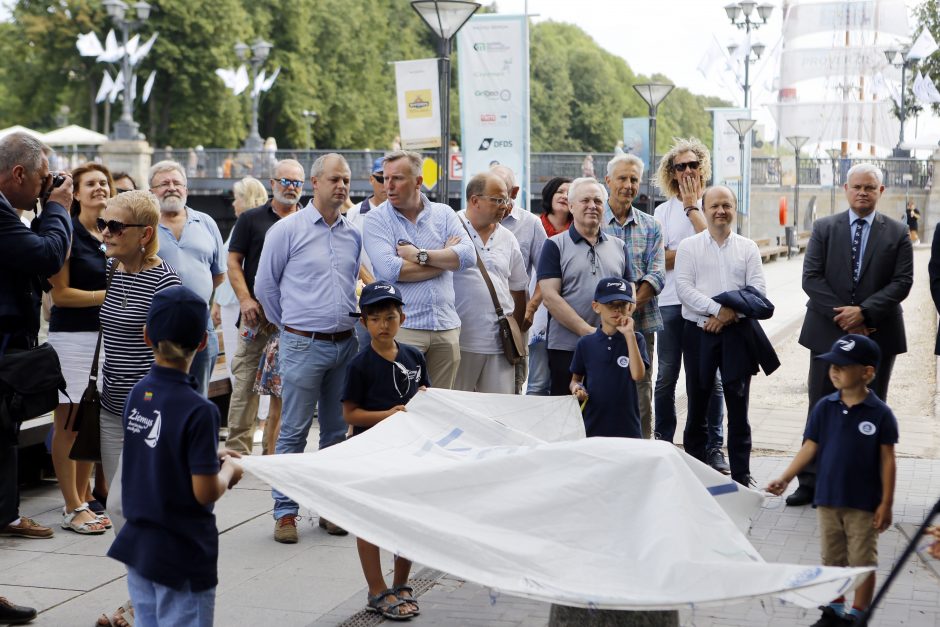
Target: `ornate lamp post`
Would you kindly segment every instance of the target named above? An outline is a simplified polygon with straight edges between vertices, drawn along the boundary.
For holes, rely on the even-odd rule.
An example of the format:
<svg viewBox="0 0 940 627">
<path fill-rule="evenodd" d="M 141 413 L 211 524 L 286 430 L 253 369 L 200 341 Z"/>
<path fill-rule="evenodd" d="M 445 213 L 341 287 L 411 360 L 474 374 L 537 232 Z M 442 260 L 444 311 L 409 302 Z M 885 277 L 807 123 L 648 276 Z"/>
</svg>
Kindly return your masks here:
<svg viewBox="0 0 940 627">
<path fill-rule="evenodd" d="M 894 157 L 910 158 L 910 152 L 901 148 L 905 138 L 905 131 L 904 127 L 907 114 L 906 91 L 906 86 L 907 70 L 915 65 L 917 61 L 916 59 L 907 59 L 907 55 L 910 50 L 910 46 L 906 46 L 899 49 L 891 48 L 883 50 L 889 64 L 895 67 L 901 67 L 900 112 L 900 127 L 899 140 L 897 146 L 893 152 Z"/>
<path fill-rule="evenodd" d="M 306 124 L 307 137 L 306 148 L 308 151 L 313 149 L 314 145 L 313 126 L 314 126 L 319 115 L 314 111 L 306 109 L 302 111 L 302 115 L 305 120 Z"/>
<path fill-rule="evenodd" d="M 249 135 L 246 139 L 243 148 L 250 151 L 262 151 L 264 142 L 260 135 L 258 125 L 259 105 L 261 90 L 255 85 L 259 71 L 268 57 L 273 46 L 259 37 L 250 47 L 242 42 L 235 43 L 234 49 L 239 60 L 249 62 L 252 70 L 252 77 L 250 85 L 250 91 L 252 108 L 251 127 Z"/>
<path fill-rule="evenodd" d="M 742 202 L 745 207 L 749 208 L 749 202 L 744 198 L 745 192 L 745 176 L 747 164 L 745 158 L 745 138 L 757 121 L 749 118 L 740 118 L 727 121 L 739 136 L 740 165 L 739 206 Z M 737 233 L 741 234 L 741 224 L 739 219 L 737 222 Z M 750 231 L 750 220 L 748 220 L 748 231 Z"/>
<path fill-rule="evenodd" d="M 648 113 L 650 120 L 649 134 L 650 150 L 650 164 L 648 169 L 646 186 L 647 190 L 647 213 L 653 214 L 652 176 L 656 168 L 656 115 L 658 107 L 673 89 L 674 85 L 664 84 L 637 84 L 632 87 L 648 105 Z"/>
<path fill-rule="evenodd" d="M 439 183 L 439 200 L 444 203 L 448 203 L 450 123 L 450 58 L 453 38 L 470 18 L 480 7 L 480 3 L 461 0 L 412 0 L 411 6 L 438 38 L 439 67 L 441 110 L 441 144 L 439 154 L 439 167 L 442 174 Z"/>
<path fill-rule="evenodd" d="M 724 7 L 727 15 L 733 25 L 744 30 L 748 35 L 748 43 L 750 40 L 750 34 L 752 30 L 756 30 L 767 23 L 775 7 L 770 4 L 758 4 L 752 0 L 743 0 L 739 2 L 730 4 Z M 750 49 L 744 56 L 745 71 L 744 82 L 744 106 L 750 111 L 750 94 L 749 67 L 752 61 L 752 52 L 754 56 L 753 60 L 759 59 L 765 48 L 763 44 L 755 43 L 750 45 Z M 760 21 L 752 18 L 755 8 Z M 729 46 L 729 51 L 733 53 L 737 46 Z"/>
<path fill-rule="evenodd" d="M 831 205 L 830 215 L 834 215 L 836 188 L 838 183 L 837 176 L 837 164 L 842 154 L 841 149 L 837 148 L 830 148 L 825 151 L 831 160 L 832 174 Z"/>
<path fill-rule="evenodd" d="M 787 237 L 788 247 L 788 259 L 790 255 L 791 243 L 791 236 L 793 240 L 792 243 L 796 243 L 796 236 L 799 226 L 799 202 L 800 180 L 800 152 L 802 147 L 809 139 L 809 137 L 803 136 L 790 136 L 785 139 L 792 145 L 795 151 L 796 173 L 794 193 L 794 214 L 793 225 L 790 232 Z"/>
<path fill-rule="evenodd" d="M 120 120 L 116 122 L 114 127 L 113 138 L 117 140 L 139 140 L 144 138 L 139 131 L 139 125 L 133 120 L 133 100 L 132 87 L 134 78 L 130 55 L 127 50 L 127 46 L 131 31 L 138 30 L 149 18 L 152 6 L 143 0 L 136 2 L 132 6 L 136 13 L 137 19 L 128 19 L 128 12 L 129 6 L 121 0 L 103 0 L 103 4 L 109 17 L 122 34 L 122 40 L 124 49 L 122 59 L 122 75 L 124 79 L 122 114 Z"/>
</svg>

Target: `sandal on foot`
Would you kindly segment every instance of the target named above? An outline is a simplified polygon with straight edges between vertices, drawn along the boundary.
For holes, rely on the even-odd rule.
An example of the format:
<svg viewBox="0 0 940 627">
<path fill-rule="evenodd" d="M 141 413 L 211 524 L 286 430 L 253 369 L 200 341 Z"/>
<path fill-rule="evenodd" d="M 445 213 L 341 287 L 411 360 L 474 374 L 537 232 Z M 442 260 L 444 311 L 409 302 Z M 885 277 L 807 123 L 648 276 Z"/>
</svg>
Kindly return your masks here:
<svg viewBox="0 0 940 627">
<path fill-rule="evenodd" d="M 420 610 L 418 602 L 414 595 L 414 591 L 412 587 L 408 585 L 401 585 L 399 586 L 394 586 L 391 590 L 400 601 L 403 601 L 413 606 L 412 615 L 416 616 L 420 614 Z"/>
<path fill-rule="evenodd" d="M 101 524 L 107 529 L 111 529 L 113 525 L 111 520 L 104 508 L 96 509 L 89 502 L 84 505 L 86 505 L 89 509 L 96 517 Z"/>
<path fill-rule="evenodd" d="M 63 519 L 61 525 L 64 528 L 83 535 L 100 535 L 106 533 L 106 529 L 97 517 L 91 520 L 81 523 L 75 522 L 75 517 L 84 512 L 91 512 L 85 504 L 69 513 L 63 510 Z"/>
<path fill-rule="evenodd" d="M 110 617 L 106 614 L 101 614 L 96 623 L 96 627 L 133 627 L 134 623 L 134 615 L 132 602 L 129 599 L 125 604 L 118 608 Z"/>
<path fill-rule="evenodd" d="M 388 597 L 395 597 L 395 593 L 392 589 L 388 589 L 376 595 L 368 597 L 367 611 L 377 613 L 390 620 L 410 620 L 415 614 L 401 607 L 409 603 L 402 600 L 390 601 Z"/>
</svg>

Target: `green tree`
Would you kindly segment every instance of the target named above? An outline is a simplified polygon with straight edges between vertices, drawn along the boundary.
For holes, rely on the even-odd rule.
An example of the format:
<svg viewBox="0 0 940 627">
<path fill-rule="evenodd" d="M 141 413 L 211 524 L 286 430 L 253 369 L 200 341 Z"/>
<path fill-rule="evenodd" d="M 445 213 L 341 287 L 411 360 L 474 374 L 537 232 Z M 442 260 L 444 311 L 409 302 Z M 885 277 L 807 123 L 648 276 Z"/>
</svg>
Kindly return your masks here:
<svg viewBox="0 0 940 627">
<path fill-rule="evenodd" d="M 940 41 L 940 2 L 936 0 L 925 0 L 915 9 L 914 13 L 917 24 L 914 36 L 914 40 L 925 30 L 929 31 L 935 40 Z M 919 62 L 920 69 L 929 80 L 935 80 L 936 77 L 940 77 L 940 53 L 936 53 Z M 912 91 L 908 90 L 906 97 L 906 104 L 910 105 L 917 102 L 913 99 Z M 936 114 L 940 114 L 940 103 L 931 104 L 932 111 Z M 899 114 L 899 108 L 895 106 L 895 116 Z M 908 115 L 915 115 L 918 113 L 909 110 Z M 909 80 L 913 80 L 912 76 Z"/>
</svg>

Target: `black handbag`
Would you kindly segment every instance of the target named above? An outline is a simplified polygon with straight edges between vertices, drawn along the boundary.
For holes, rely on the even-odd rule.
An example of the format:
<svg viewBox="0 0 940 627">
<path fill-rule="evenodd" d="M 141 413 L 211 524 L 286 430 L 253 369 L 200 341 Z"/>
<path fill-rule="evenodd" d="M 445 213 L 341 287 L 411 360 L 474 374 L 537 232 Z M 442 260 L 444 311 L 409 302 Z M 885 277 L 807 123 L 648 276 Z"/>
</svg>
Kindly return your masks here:
<svg viewBox="0 0 940 627">
<path fill-rule="evenodd" d="M 0 419 L 0 430 L 5 433 L 16 433 L 16 425 L 24 421 L 53 411 L 59 403 L 59 391 L 65 393 L 66 382 L 62 374 L 59 359 L 53 347 L 47 343 L 28 350 L 15 349 L 5 350 L 5 344 L 0 349 Z"/>
</svg>

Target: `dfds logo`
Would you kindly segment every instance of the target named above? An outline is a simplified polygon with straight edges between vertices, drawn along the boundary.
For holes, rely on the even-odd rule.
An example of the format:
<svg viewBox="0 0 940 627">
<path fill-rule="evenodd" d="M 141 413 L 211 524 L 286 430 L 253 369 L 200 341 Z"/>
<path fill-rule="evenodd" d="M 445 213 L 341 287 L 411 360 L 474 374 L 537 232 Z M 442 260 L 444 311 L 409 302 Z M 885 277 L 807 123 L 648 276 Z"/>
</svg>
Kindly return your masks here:
<svg viewBox="0 0 940 627">
<path fill-rule="evenodd" d="M 510 140 L 495 140 L 492 138 L 485 138 L 481 143 L 478 149 L 480 151 L 486 151 L 491 148 L 512 148 L 514 143 Z"/>
</svg>

